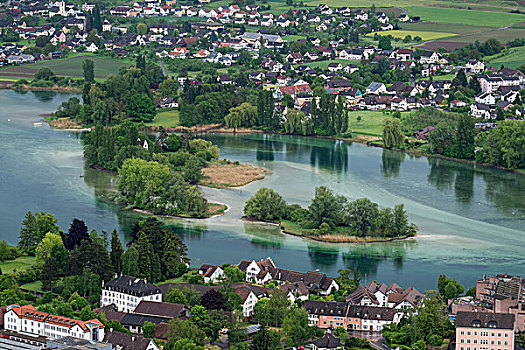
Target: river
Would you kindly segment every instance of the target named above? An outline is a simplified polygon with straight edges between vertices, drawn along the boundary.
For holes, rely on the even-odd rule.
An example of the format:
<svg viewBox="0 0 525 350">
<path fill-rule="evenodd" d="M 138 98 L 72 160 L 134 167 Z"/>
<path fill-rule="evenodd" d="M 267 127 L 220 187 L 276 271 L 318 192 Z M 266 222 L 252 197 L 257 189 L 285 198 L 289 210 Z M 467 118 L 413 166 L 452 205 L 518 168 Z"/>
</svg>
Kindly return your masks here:
<svg viewBox="0 0 525 350">
<path fill-rule="evenodd" d="M 200 221 L 173 219 L 168 221 L 184 239 L 194 263 L 236 263 L 242 258 L 255 259 L 271 256 L 278 266 L 301 271 L 317 269 L 334 276 L 340 268 L 358 269 L 367 281 L 374 279 L 389 283 L 395 281 L 404 286 L 413 285 L 423 290 L 435 287 L 438 275 L 444 273 L 470 286 L 485 273 L 522 273 L 525 266 L 523 250 L 525 233 L 525 176 L 513 173 L 466 164 L 430 158 L 409 156 L 402 153 L 356 144 L 302 137 L 257 134 L 243 135 L 210 134 L 203 136 L 221 147 L 221 157 L 266 167 L 273 172 L 264 179 L 241 188 L 220 190 L 205 188 L 205 194 L 211 200 L 228 204 L 230 209 L 224 216 Z M 47 125 L 34 127 L 39 114 L 51 112 L 71 95 L 49 92 L 28 92 L 0 91 L 0 194 L 0 238 L 14 245 L 26 210 L 44 210 L 54 213 L 65 231 L 74 216 L 83 219 L 90 228 L 109 231 L 118 228 L 124 241 L 138 215 L 123 211 L 103 199 L 116 182 L 116 177 L 107 173 L 84 168 L 81 143 L 78 134 L 50 129 Z M 418 239 L 400 242 L 359 245 L 339 245 L 318 243 L 284 235 L 272 226 L 250 224 L 239 221 L 243 204 L 257 189 L 264 186 L 274 188 L 290 203 L 306 204 L 313 195 L 315 187 L 325 185 L 350 199 L 367 197 L 383 206 L 404 203 L 411 219 L 420 227 Z"/>
</svg>

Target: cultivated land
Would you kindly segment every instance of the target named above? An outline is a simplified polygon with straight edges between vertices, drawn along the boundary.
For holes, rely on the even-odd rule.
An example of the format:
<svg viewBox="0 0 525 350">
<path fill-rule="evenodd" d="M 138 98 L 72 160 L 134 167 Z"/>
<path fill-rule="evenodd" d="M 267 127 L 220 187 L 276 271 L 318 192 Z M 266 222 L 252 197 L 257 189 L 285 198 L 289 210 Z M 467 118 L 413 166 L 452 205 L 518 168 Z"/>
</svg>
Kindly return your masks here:
<svg viewBox="0 0 525 350">
<path fill-rule="evenodd" d="M 389 31 L 384 31 L 380 32 L 380 35 L 391 35 L 395 38 L 403 38 L 409 35 L 413 38 L 417 36 L 421 37 L 423 41 L 432 40 L 446 38 L 455 36 L 457 34 L 445 32 L 422 31 L 408 30 L 391 30 Z M 368 36 L 372 36 L 376 33 L 371 33 L 373 34 L 368 34 Z"/>
<path fill-rule="evenodd" d="M 494 56 L 486 58 L 488 65 L 499 68 L 502 64 L 506 67 L 515 69 L 524 64 L 525 64 L 525 47 L 514 48 L 508 49 L 508 53 L 502 56 L 501 54 Z"/>
<path fill-rule="evenodd" d="M 423 20 L 431 22 L 448 23 L 453 23 L 478 26 L 481 24 L 494 27 L 506 27 L 521 22 L 525 20 L 525 15 L 519 14 L 500 12 L 473 10 L 469 10 L 450 8 L 441 8 L 421 6 L 407 7 L 408 12 L 410 16 L 419 16 Z"/>
<path fill-rule="evenodd" d="M 51 69 L 57 76 L 83 77 L 82 62 L 87 59 L 91 59 L 95 65 L 95 77 L 104 79 L 107 75 L 117 73 L 120 68 L 124 66 L 130 66 L 131 64 L 119 60 L 108 58 L 86 55 L 77 56 L 61 59 L 42 61 L 36 63 L 19 66 L 10 66 L 6 68 L 0 69 L 0 76 L 15 77 L 20 77 L 28 79 L 33 78 L 35 74 L 42 68 L 46 67 Z"/>
</svg>

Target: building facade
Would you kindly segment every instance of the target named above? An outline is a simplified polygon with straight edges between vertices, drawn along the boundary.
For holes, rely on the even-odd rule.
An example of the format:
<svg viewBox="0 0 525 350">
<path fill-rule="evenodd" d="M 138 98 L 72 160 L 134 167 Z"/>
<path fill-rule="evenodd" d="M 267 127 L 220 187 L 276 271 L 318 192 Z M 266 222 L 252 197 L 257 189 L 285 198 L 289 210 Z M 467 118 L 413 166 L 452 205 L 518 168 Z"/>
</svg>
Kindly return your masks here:
<svg viewBox="0 0 525 350">
<path fill-rule="evenodd" d="M 481 312 L 461 312 L 457 313 L 455 322 L 456 330 L 456 350 L 514 350 L 514 322 L 515 316 L 512 314 L 500 314 Z"/>
<path fill-rule="evenodd" d="M 121 275 L 110 281 L 102 285 L 101 307 L 102 307 L 114 304 L 119 312 L 133 312 L 139 303 L 144 300 L 145 301 L 162 302 L 162 294 L 159 288 L 145 279 L 141 279 L 134 277 Z"/>
</svg>

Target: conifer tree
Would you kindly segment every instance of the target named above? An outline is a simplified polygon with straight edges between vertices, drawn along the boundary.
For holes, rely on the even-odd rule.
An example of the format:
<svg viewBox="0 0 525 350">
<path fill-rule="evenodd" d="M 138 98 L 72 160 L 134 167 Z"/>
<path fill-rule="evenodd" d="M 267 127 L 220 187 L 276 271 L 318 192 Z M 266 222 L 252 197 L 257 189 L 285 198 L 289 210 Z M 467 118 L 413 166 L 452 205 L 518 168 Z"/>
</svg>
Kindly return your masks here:
<svg viewBox="0 0 525 350">
<path fill-rule="evenodd" d="M 122 271 L 122 256 L 124 252 L 123 249 L 122 245 L 117 232 L 116 230 L 113 230 L 111 240 L 111 249 L 110 256 L 113 268 L 114 269 L 116 273 L 120 274 Z"/>
<path fill-rule="evenodd" d="M 122 256 L 122 273 L 126 275 L 133 276 L 139 276 L 139 253 L 134 244 L 132 246 L 128 248 L 126 252 Z"/>
<path fill-rule="evenodd" d="M 137 250 L 139 254 L 139 272 L 140 276 L 145 277 L 151 279 L 152 269 L 152 251 L 150 243 L 145 233 L 140 233 L 137 243 Z"/>
</svg>

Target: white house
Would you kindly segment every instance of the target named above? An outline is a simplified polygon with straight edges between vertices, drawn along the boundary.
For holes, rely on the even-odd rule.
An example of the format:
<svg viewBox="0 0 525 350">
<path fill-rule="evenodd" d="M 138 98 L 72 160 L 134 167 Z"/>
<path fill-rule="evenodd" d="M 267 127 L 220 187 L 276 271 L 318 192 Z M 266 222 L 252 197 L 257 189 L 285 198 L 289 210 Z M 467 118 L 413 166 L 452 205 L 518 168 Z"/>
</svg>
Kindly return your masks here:
<svg viewBox="0 0 525 350">
<path fill-rule="evenodd" d="M 222 268 L 218 266 L 204 264 L 199 268 L 198 273 L 204 277 L 204 282 L 207 283 L 216 283 L 220 281 L 224 278 L 224 272 Z"/>
<path fill-rule="evenodd" d="M 6 330 L 30 336 L 42 336 L 50 338 L 61 338 L 68 335 L 73 337 L 78 338 L 96 341 L 103 339 L 105 334 L 104 325 L 97 319 L 85 321 L 54 315 L 44 312 L 37 311 L 36 308 L 31 305 L 20 306 L 18 304 L 7 306 L 7 310 L 4 314 L 4 326 Z"/>
<path fill-rule="evenodd" d="M 103 282 L 101 299 L 100 301 L 101 307 L 114 304 L 117 308 L 117 311 L 124 312 L 133 312 L 139 303 L 143 300 L 158 302 L 162 302 L 162 294 L 159 288 L 145 279 L 141 279 L 134 277 L 121 275 L 116 277 L 113 280 L 106 283 Z"/>
<path fill-rule="evenodd" d="M 254 307 L 258 300 L 258 299 L 254 292 L 247 288 L 239 288 L 234 291 L 241 297 L 242 302 L 243 314 L 246 318 L 252 315 L 254 311 Z"/>
</svg>

